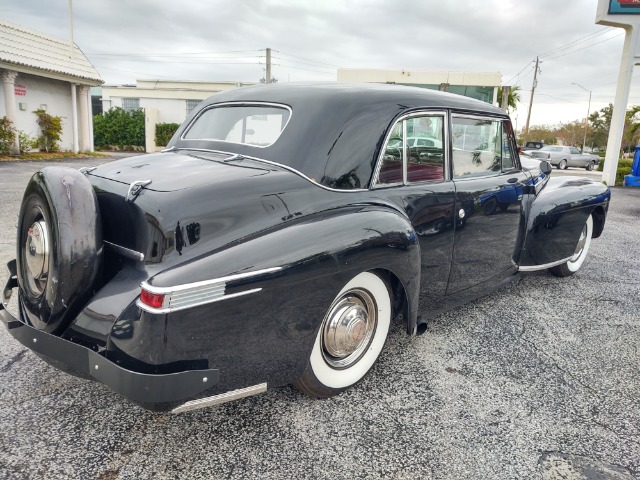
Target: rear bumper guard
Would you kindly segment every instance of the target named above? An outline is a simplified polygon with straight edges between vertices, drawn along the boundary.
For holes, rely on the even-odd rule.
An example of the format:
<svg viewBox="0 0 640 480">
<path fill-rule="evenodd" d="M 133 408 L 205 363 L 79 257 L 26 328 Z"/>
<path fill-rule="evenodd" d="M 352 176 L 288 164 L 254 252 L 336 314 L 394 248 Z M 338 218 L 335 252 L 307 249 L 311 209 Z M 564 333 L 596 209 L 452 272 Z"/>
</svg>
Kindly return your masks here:
<svg viewBox="0 0 640 480">
<path fill-rule="evenodd" d="M 117 393 L 135 402 L 147 405 L 154 404 L 182 402 L 195 397 L 206 390 L 215 386 L 219 381 L 219 369 L 193 370 L 168 374 L 146 374 L 124 369 L 96 352 L 83 346 L 34 328 L 16 319 L 6 308 L 12 294 L 12 290 L 18 286 L 15 259 L 7 264 L 10 273 L 10 277 L 3 291 L 0 307 L 0 319 L 5 325 L 9 333 L 24 346 L 37 353 L 63 364 L 71 371 L 94 379 L 104 384 Z"/>
</svg>

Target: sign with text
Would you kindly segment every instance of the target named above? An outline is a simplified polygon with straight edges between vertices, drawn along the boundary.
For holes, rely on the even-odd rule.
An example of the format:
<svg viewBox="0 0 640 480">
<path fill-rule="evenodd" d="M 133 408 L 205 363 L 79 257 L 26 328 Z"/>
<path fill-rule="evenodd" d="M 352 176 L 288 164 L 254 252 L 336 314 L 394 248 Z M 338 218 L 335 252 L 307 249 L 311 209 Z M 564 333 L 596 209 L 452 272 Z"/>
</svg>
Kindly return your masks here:
<svg viewBox="0 0 640 480">
<path fill-rule="evenodd" d="M 640 14 L 640 0 L 610 0 L 608 12 L 610 14 L 637 15 Z"/>
<path fill-rule="evenodd" d="M 14 87 L 14 92 L 16 96 L 26 96 L 27 92 L 27 87 L 24 85 L 19 84 L 15 84 Z"/>
</svg>

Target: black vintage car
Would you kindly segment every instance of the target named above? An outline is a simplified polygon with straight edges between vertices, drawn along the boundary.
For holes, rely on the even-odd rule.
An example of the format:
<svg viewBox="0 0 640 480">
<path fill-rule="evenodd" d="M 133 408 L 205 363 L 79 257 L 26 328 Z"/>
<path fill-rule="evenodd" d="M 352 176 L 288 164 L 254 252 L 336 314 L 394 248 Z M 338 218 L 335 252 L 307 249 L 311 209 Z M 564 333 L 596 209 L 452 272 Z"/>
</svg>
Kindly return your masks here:
<svg viewBox="0 0 640 480">
<path fill-rule="evenodd" d="M 80 171 L 49 166 L 33 176 L 25 191 L 19 218 L 16 260 L 9 263 L 10 275 L 0 316 L 13 337 L 57 368 L 101 382 L 146 409 L 179 412 L 238 398 L 290 383 L 314 398 L 335 395 L 362 379 L 381 353 L 392 321 L 403 322 L 409 335 L 424 333 L 428 317 L 497 288 L 521 272 L 548 269 L 557 276 L 570 276 L 582 266 L 591 241 L 603 232 L 610 194 L 608 187 L 584 178 L 551 178 L 548 162 L 529 169 L 521 167 L 509 117 L 491 105 L 452 94 L 392 85 L 290 84 L 243 88 L 212 96 L 187 118 L 163 153 L 125 159 Z M 18 319 L 4 308 L 14 289 L 18 292 Z M 409 139 L 428 139 L 428 149 L 413 156 Z"/>
</svg>

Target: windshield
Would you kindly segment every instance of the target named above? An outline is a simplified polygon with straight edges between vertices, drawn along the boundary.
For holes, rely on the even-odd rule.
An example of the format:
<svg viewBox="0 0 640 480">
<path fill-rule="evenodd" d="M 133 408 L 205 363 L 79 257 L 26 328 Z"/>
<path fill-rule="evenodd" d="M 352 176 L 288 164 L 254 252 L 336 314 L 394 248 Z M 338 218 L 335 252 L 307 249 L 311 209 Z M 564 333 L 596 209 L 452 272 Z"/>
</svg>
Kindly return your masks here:
<svg viewBox="0 0 640 480">
<path fill-rule="evenodd" d="M 290 110 L 283 107 L 260 105 L 224 105 L 207 109 L 196 118 L 183 136 L 184 139 L 201 140 L 219 140 L 234 143 L 263 147 L 271 145 L 276 141 L 285 127 L 290 117 Z"/>
</svg>

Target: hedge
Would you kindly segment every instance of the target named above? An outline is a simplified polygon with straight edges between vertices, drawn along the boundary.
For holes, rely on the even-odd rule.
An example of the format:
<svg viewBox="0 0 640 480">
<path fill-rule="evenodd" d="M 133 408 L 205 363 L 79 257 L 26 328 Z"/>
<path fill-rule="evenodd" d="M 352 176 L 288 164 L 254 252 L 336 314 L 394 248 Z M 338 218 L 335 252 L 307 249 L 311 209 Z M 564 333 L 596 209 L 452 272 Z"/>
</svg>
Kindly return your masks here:
<svg viewBox="0 0 640 480">
<path fill-rule="evenodd" d="M 177 130 L 181 124 L 175 123 L 157 123 L 155 130 L 155 142 L 156 146 L 166 146 L 169 142 L 174 134 Z"/>
<path fill-rule="evenodd" d="M 118 106 L 99 115 L 94 116 L 94 142 L 96 146 L 105 147 L 117 146 L 122 148 L 132 146 L 144 146 L 145 141 L 144 110 L 138 110 L 126 111 Z"/>
</svg>

